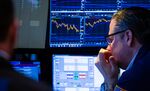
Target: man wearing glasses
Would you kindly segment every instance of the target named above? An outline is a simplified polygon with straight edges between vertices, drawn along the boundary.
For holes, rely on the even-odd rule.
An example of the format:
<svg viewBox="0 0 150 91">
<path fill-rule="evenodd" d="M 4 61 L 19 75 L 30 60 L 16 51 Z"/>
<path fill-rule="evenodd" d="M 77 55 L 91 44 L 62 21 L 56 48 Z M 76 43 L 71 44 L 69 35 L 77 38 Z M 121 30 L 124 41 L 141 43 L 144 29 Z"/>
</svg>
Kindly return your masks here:
<svg viewBox="0 0 150 91">
<path fill-rule="evenodd" d="M 110 24 L 108 37 L 107 35 L 106 38 L 108 45 L 106 49 L 100 49 L 99 53 L 96 60 L 95 64 L 99 70 L 102 74 L 105 80 L 104 79 L 104 84 L 100 85 L 102 86 L 104 91 L 127 91 L 125 90 L 132 91 L 146 91 L 150 90 L 150 87 L 148 83 L 150 82 L 150 11 L 146 9 L 138 7 L 129 7 L 131 8 L 126 8 L 121 10 L 114 14 L 112 18 Z M 125 73 L 124 71 L 120 78 L 119 76 L 119 68 L 125 69 Z"/>
</svg>

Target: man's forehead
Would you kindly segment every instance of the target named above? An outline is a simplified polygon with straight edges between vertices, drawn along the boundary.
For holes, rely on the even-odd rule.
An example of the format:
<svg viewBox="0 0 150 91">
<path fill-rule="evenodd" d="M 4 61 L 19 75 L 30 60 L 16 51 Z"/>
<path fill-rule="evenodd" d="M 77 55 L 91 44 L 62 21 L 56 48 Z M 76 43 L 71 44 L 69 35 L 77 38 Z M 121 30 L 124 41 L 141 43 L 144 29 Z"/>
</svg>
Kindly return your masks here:
<svg viewBox="0 0 150 91">
<path fill-rule="evenodd" d="M 117 21 L 114 19 L 112 19 L 110 23 L 109 30 L 109 34 L 111 34 L 115 32 L 119 29 L 119 26 L 117 26 Z"/>
</svg>

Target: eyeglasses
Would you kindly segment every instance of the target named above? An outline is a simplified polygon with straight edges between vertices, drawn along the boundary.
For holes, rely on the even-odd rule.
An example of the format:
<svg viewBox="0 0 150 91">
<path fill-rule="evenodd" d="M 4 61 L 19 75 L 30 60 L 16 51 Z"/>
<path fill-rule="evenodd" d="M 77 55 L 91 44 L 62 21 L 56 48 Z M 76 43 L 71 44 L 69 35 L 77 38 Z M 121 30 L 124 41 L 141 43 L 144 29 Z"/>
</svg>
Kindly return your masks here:
<svg viewBox="0 0 150 91">
<path fill-rule="evenodd" d="M 113 36 L 117 34 L 125 32 L 127 30 L 121 30 L 123 31 L 119 31 L 115 33 L 110 34 L 106 36 L 105 37 L 106 40 L 108 44 L 111 44 L 113 40 L 114 39 L 112 39 L 108 37 Z"/>
</svg>

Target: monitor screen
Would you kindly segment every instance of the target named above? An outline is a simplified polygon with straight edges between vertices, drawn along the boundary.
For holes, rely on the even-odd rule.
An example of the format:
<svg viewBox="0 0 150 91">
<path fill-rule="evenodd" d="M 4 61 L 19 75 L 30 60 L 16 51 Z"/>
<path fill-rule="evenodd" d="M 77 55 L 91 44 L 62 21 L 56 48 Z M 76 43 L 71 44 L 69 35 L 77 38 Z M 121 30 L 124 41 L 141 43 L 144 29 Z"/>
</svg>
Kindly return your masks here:
<svg viewBox="0 0 150 91">
<path fill-rule="evenodd" d="M 117 5 L 115 0 L 108 0 L 107 2 L 104 0 L 94 1 L 96 0 L 50 0 L 50 17 L 49 21 L 50 21 L 49 27 L 50 25 L 49 41 L 49 46 L 53 48 L 54 47 L 106 47 L 107 45 L 105 38 L 105 34 L 106 36 L 108 33 L 110 20 L 114 12 L 116 12 L 116 7 Z"/>
<path fill-rule="evenodd" d="M 49 27 L 50 25 L 49 32 L 50 30 L 49 37 L 49 46 L 52 47 L 106 47 L 107 45 L 105 38 L 105 35 L 107 35 L 109 30 L 109 25 L 112 15 L 118 10 L 122 8 L 133 6 L 137 6 L 144 7 L 150 9 L 150 0 L 50 0 L 50 17 L 49 21 L 50 21 Z"/>
<path fill-rule="evenodd" d="M 16 48 L 45 48 L 46 35 L 47 27 L 48 12 L 49 0 L 18 0 L 13 0 L 14 2 L 14 6 L 16 11 L 16 15 L 19 21 L 19 28 L 17 32 L 17 35 Z"/>
<path fill-rule="evenodd" d="M 15 70 L 30 78 L 35 80 L 39 81 L 39 76 L 41 72 L 40 71 L 40 62 L 28 62 L 16 61 L 12 61 L 10 62 Z"/>
<path fill-rule="evenodd" d="M 94 62 L 96 58 L 96 56 L 87 56 L 69 55 L 54 55 L 52 56 L 53 60 L 53 87 L 54 91 L 100 91 L 100 87 L 101 85 L 104 81 L 102 74 L 99 71 L 95 65 Z"/>
</svg>

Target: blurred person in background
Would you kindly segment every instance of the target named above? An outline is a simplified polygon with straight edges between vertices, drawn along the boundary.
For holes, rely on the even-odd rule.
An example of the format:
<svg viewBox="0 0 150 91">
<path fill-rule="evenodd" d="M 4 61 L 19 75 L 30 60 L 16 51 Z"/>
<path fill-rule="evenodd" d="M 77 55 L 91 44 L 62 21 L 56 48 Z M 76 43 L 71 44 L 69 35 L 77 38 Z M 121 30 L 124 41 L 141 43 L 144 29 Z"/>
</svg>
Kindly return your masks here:
<svg viewBox="0 0 150 91">
<path fill-rule="evenodd" d="M 17 20 L 14 13 L 13 0 L 0 0 L 0 91 L 52 91 L 47 86 L 41 83 L 39 83 L 29 78 L 25 77 L 21 74 L 15 71 L 9 63 L 8 61 L 10 60 L 12 54 L 16 39 L 16 34 L 18 26 Z"/>
</svg>

